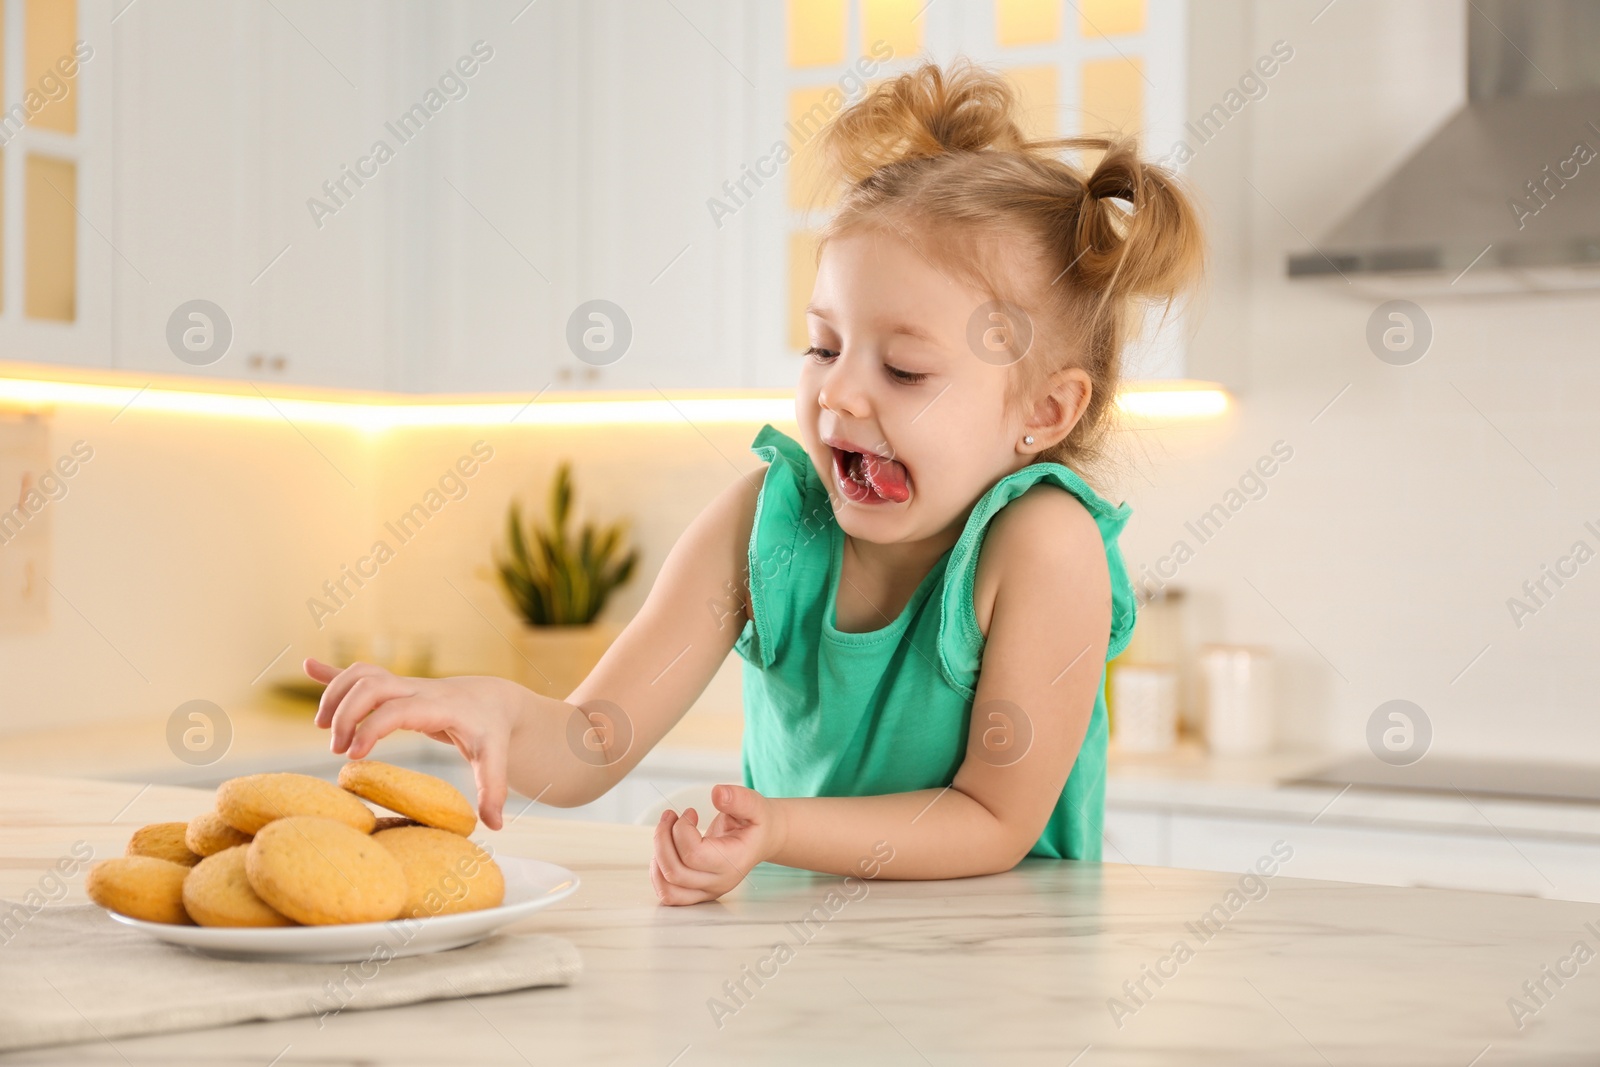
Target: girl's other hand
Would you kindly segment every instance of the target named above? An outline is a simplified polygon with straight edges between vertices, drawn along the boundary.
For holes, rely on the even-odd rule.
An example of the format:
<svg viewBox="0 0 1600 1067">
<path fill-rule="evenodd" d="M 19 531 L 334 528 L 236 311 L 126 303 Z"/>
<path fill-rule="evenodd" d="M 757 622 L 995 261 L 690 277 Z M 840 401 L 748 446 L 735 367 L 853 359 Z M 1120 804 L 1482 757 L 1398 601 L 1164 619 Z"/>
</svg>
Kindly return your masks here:
<svg viewBox="0 0 1600 1067">
<path fill-rule="evenodd" d="M 358 662 L 342 670 L 308 657 L 302 667 L 311 678 L 327 683 L 315 719 L 316 726 L 332 730 L 331 751 L 356 759 L 364 758 L 381 738 L 398 729 L 411 729 L 441 742 L 454 744 L 473 767 L 477 787 L 479 816 L 488 829 L 500 830 L 507 791 L 507 753 L 528 691 L 507 680 L 490 677 L 421 678 L 397 676 L 378 666 Z"/>
<path fill-rule="evenodd" d="M 685 905 L 714 900 L 737 886 L 754 866 L 774 854 L 781 831 L 777 807 L 760 793 L 740 785 L 717 785 L 711 797 L 719 813 L 702 835 L 698 825 L 698 813 L 689 807 L 680 815 L 668 809 L 656 826 L 650 877 L 660 902 L 669 905 Z"/>
</svg>

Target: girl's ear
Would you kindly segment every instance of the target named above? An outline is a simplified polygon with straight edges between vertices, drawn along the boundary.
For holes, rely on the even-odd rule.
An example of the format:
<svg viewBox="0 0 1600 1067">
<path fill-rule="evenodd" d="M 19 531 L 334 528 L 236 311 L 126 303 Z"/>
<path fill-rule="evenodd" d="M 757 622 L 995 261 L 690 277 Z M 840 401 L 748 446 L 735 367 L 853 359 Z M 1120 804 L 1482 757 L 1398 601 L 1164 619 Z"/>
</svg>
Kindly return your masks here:
<svg viewBox="0 0 1600 1067">
<path fill-rule="evenodd" d="M 1024 435 L 1033 437 L 1031 443 L 1018 442 L 1018 450 L 1028 455 L 1041 452 L 1066 438 L 1086 411 L 1092 394 L 1092 384 L 1086 372 L 1080 368 L 1067 368 L 1053 374 L 1049 390 L 1036 401 L 1023 430 Z"/>
</svg>

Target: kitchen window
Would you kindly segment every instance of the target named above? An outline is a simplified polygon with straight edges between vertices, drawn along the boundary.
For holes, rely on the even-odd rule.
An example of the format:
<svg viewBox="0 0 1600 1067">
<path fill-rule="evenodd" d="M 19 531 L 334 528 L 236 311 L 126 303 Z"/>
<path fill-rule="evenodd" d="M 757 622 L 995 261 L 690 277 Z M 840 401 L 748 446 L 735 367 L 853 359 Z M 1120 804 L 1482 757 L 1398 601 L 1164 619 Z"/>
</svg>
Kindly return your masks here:
<svg viewBox="0 0 1600 1067">
<path fill-rule="evenodd" d="M 1137 136 L 1147 159 L 1178 137 L 1185 104 L 1187 5 L 1183 0 L 986 0 L 980 3 L 941 4 L 918 0 L 788 0 L 783 25 L 788 83 L 785 110 L 794 157 L 788 172 L 787 242 L 781 274 L 785 290 L 784 344 L 795 354 L 809 346 L 804 310 L 815 279 L 815 233 L 837 199 L 818 196 L 811 124 L 837 89 L 857 81 L 863 60 L 872 71 L 869 86 L 931 58 L 945 63 L 959 53 L 1003 73 L 1018 91 L 1025 134 L 1034 137 L 1090 135 L 1118 132 Z M 1173 378 L 1183 376 L 1182 316 L 1173 315 L 1161 330 L 1127 354 L 1129 377 Z"/>
</svg>

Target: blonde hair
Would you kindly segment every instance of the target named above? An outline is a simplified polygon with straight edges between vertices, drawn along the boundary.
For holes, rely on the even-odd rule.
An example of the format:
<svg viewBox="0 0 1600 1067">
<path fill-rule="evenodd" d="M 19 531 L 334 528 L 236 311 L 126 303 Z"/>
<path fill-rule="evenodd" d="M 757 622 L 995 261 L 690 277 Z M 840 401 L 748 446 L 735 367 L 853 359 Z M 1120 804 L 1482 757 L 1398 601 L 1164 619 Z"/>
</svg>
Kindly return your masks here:
<svg viewBox="0 0 1600 1067">
<path fill-rule="evenodd" d="M 1030 320 L 1032 343 L 1008 384 L 1007 404 L 1032 403 L 1057 371 L 1082 367 L 1093 386 L 1088 406 L 1067 437 L 1036 457 L 1082 468 L 1100 459 L 1121 373 L 1121 355 L 1148 306 L 1175 301 L 1200 275 L 1204 251 L 1197 210 L 1173 173 L 1139 159 L 1132 139 L 1104 137 L 1027 139 L 1020 130 L 1016 94 L 1003 76 L 959 58 L 946 71 L 930 62 L 884 82 L 838 115 L 819 135 L 822 192 L 845 185 L 838 207 L 818 233 L 817 260 L 829 239 L 868 228 L 890 231 L 913 244 L 930 261 L 995 299 L 1024 309 Z M 1007 287 L 999 255 L 1022 252 L 1026 279 Z M 1104 153 L 1090 170 L 1057 157 L 1062 150 Z"/>
</svg>

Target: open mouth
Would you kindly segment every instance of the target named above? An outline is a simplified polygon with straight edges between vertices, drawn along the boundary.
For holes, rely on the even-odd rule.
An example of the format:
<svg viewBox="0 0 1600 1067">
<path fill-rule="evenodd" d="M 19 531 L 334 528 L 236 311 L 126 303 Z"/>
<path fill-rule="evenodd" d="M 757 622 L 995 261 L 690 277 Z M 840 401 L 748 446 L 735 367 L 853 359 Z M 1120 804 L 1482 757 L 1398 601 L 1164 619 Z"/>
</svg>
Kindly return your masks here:
<svg viewBox="0 0 1600 1067">
<path fill-rule="evenodd" d="M 841 493 L 851 502 L 860 504 L 903 503 L 910 498 L 909 476 L 905 466 L 892 458 L 832 448 L 833 466 L 836 483 Z"/>
</svg>

